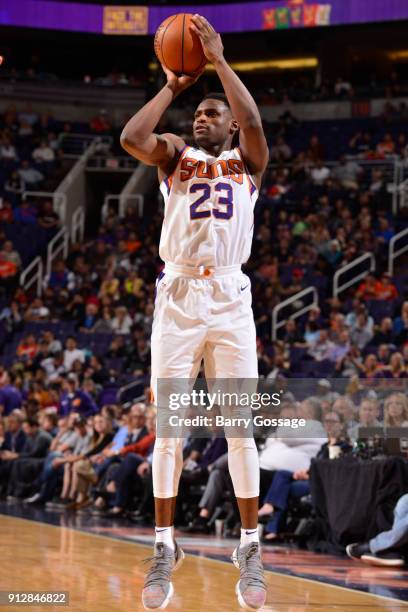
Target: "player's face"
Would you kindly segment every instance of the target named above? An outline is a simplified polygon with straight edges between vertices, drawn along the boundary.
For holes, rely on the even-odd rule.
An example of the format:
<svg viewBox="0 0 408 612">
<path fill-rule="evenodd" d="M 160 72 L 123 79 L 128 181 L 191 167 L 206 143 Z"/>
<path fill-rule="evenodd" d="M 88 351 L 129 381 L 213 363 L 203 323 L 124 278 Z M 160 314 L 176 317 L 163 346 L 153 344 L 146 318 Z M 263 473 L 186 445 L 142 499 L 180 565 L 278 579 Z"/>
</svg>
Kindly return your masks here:
<svg viewBox="0 0 408 612">
<path fill-rule="evenodd" d="M 205 99 L 197 108 L 194 116 L 193 129 L 194 139 L 199 146 L 211 146 L 223 143 L 237 130 L 237 124 L 233 119 L 229 108 L 225 105 L 223 101 L 214 99 Z"/>
</svg>

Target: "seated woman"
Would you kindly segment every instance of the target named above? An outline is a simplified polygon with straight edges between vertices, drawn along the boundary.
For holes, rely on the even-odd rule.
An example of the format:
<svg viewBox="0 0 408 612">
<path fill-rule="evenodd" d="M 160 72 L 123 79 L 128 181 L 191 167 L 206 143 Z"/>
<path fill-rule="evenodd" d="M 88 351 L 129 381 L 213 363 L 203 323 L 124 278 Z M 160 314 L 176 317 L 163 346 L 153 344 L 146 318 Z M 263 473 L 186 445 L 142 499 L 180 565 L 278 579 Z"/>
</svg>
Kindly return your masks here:
<svg viewBox="0 0 408 612">
<path fill-rule="evenodd" d="M 91 501 L 87 494 L 90 484 L 95 483 L 97 478 L 93 468 L 92 458 L 100 453 L 112 440 L 114 436 L 112 418 L 98 414 L 93 417 L 89 417 L 92 422 L 92 431 L 84 436 L 82 447 L 76 447 L 73 453 L 55 461 L 64 464 L 64 471 L 63 486 L 61 496 L 61 500 L 67 500 L 69 508 L 76 509 L 91 503 Z M 86 432 L 87 428 L 83 425 L 81 420 L 81 425 Z"/>
<path fill-rule="evenodd" d="M 269 542 L 276 539 L 283 526 L 286 517 L 286 513 L 290 500 L 294 498 L 299 499 L 310 493 L 309 476 L 308 470 L 300 470 L 293 472 L 286 470 L 278 470 L 275 474 L 272 482 L 264 499 L 264 503 L 258 512 L 258 518 L 270 516 L 265 528 L 264 542 Z M 328 441 L 322 445 L 316 456 L 319 459 L 326 459 L 330 457 L 329 448 L 335 446 L 340 447 L 340 452 L 347 452 L 351 450 L 351 446 L 345 438 L 344 431 L 344 420 L 342 416 L 336 412 L 327 412 L 323 421 L 328 437 Z"/>
</svg>

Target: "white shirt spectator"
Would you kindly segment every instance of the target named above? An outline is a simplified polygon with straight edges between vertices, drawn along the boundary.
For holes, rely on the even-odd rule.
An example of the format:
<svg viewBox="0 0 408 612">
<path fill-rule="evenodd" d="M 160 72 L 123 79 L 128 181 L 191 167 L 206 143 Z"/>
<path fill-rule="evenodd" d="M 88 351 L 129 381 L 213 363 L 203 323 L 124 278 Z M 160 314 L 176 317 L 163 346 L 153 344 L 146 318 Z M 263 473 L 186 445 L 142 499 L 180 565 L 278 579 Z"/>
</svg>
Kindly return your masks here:
<svg viewBox="0 0 408 612">
<path fill-rule="evenodd" d="M 324 167 L 321 163 L 313 167 L 311 171 L 311 177 L 313 181 L 316 185 L 321 185 L 329 178 L 330 174 L 330 170 L 325 165 Z"/>
<path fill-rule="evenodd" d="M 66 371 L 70 371 L 73 365 L 73 363 L 77 360 L 84 364 L 85 358 L 84 352 L 80 349 L 76 348 L 71 350 L 67 349 L 64 350 L 64 366 Z"/>
<path fill-rule="evenodd" d="M 116 316 L 112 319 L 111 324 L 112 329 L 114 333 L 121 334 L 130 334 L 133 323 L 132 318 L 127 313 L 124 317 L 120 316 Z"/>
<path fill-rule="evenodd" d="M 37 162 L 50 162 L 55 160 L 55 154 L 52 148 L 43 143 L 39 147 L 35 148 L 32 154 L 33 159 Z"/>
<path fill-rule="evenodd" d="M 266 440 L 265 447 L 261 452 L 259 458 L 261 468 L 267 470 L 288 470 L 294 472 L 300 470 L 309 470 L 311 459 L 316 456 L 320 448 L 327 440 L 327 435 L 324 428 L 320 422 L 312 420 L 308 420 L 305 426 L 300 429 L 294 429 L 283 427 L 278 428 L 275 433 Z M 307 437 L 298 437 L 302 435 Z"/>
<path fill-rule="evenodd" d="M 24 182 L 27 186 L 41 182 L 44 178 L 44 176 L 41 172 L 34 168 L 30 167 L 19 168 L 18 172 L 20 177 Z"/>
<path fill-rule="evenodd" d="M 3 144 L 0 148 L 0 158 L 4 160 L 17 160 L 17 153 L 15 148 L 12 144 L 8 143 L 10 144 Z"/>
</svg>

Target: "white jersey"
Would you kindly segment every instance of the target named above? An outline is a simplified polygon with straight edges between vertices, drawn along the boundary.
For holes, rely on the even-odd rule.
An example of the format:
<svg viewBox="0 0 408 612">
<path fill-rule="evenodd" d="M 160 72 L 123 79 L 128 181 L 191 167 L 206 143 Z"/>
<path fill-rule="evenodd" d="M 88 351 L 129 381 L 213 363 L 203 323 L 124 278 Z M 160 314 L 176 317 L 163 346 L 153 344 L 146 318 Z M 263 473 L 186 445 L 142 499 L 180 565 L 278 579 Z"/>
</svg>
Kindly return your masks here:
<svg viewBox="0 0 408 612">
<path fill-rule="evenodd" d="M 219 157 L 214 157 L 197 148 L 186 146 L 182 151 L 176 168 L 172 175 L 163 180 L 160 186 L 165 202 L 165 210 L 159 252 L 163 262 L 194 267 L 213 267 L 239 265 L 246 262 L 250 256 L 253 232 L 253 211 L 258 195 L 258 190 L 244 162 L 239 148 L 222 152 Z"/>
</svg>

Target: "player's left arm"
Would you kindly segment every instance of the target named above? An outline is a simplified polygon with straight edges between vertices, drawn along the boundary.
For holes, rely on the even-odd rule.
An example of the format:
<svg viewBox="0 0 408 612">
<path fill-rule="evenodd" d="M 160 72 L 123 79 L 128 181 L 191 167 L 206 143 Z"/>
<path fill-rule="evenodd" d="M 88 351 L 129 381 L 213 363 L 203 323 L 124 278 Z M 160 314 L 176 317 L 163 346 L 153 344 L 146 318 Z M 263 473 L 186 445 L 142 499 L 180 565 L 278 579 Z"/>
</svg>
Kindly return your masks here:
<svg viewBox="0 0 408 612">
<path fill-rule="evenodd" d="M 193 24 L 192 28 L 200 38 L 206 57 L 214 66 L 220 79 L 231 108 L 234 119 L 238 122 L 240 130 L 240 148 L 250 171 L 259 179 L 259 184 L 268 162 L 269 152 L 262 125 L 262 121 L 256 103 L 248 90 L 226 61 L 223 54 L 223 44 L 220 36 L 205 18 L 195 14 L 192 20 Z"/>
</svg>

